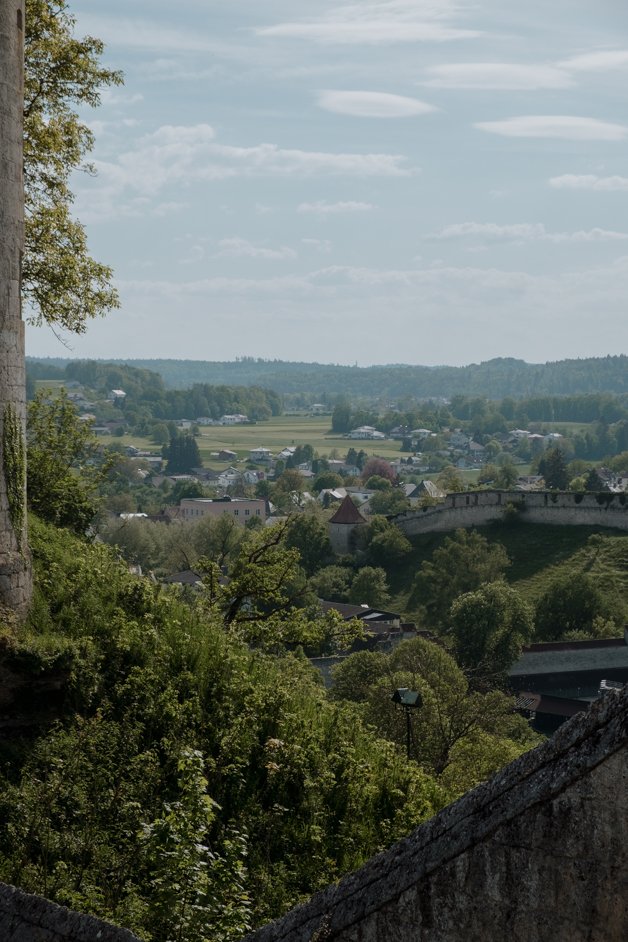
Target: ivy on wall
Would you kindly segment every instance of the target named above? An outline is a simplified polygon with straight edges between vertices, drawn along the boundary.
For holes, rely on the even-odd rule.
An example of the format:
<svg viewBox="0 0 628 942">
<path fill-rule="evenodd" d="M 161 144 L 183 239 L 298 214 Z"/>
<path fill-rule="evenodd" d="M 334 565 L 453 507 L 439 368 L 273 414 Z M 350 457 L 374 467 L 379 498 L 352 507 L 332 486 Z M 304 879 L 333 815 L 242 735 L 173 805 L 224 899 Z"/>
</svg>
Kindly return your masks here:
<svg viewBox="0 0 628 942">
<path fill-rule="evenodd" d="M 13 406 L 9 404 L 5 406 L 3 421 L 2 450 L 3 467 L 6 484 L 10 520 L 20 547 L 23 533 L 25 509 L 25 478 L 26 468 L 24 434 L 21 419 Z"/>
</svg>

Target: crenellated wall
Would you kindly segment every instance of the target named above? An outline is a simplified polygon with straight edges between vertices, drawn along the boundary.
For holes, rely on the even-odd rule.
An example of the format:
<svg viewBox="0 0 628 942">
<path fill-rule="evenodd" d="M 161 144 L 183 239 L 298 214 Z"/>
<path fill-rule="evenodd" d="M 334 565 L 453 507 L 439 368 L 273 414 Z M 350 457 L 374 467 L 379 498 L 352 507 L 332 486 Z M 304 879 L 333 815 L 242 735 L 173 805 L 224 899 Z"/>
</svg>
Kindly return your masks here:
<svg viewBox="0 0 628 942">
<path fill-rule="evenodd" d="M 248 942 L 493 942 L 619 942 L 628 938 L 628 688 L 611 694 L 562 727 L 551 740 L 515 761 L 490 781 L 472 791 L 353 874 L 313 897 L 309 902 L 248 937 Z"/>
<path fill-rule="evenodd" d="M 444 531 L 481 526 L 502 520 L 515 518 L 520 521 L 541 524 L 570 525 L 585 525 L 614 528 L 628 531 L 628 494 L 601 494 L 547 491 L 541 492 L 499 491 L 488 490 L 449 494 L 443 504 L 398 515 L 392 520 L 409 536 L 430 532 Z"/>
</svg>

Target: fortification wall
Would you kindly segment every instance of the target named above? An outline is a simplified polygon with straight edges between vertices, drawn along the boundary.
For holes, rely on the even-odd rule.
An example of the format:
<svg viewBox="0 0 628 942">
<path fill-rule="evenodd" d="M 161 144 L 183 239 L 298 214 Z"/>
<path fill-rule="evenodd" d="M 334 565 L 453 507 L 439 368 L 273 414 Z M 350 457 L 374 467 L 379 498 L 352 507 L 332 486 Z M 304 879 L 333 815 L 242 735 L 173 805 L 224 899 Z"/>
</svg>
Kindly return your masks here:
<svg viewBox="0 0 628 942">
<path fill-rule="evenodd" d="M 506 515 L 514 512 L 520 521 L 541 524 L 574 525 L 585 525 L 614 528 L 628 531 L 628 497 L 623 494 L 587 494 L 568 492 L 475 491 L 448 495 L 443 504 L 423 510 L 411 511 L 393 518 L 395 523 L 409 536 L 430 532 L 444 531 L 485 525 L 505 519 Z"/>
<path fill-rule="evenodd" d="M 516 942 L 597 942 L 628 939 L 628 687 L 596 703 L 589 712 L 565 724 L 551 740 L 510 765 L 490 781 L 471 792 L 364 867 L 279 920 L 249 937 L 249 942 L 396 942 L 479 942 L 506 939 Z"/>
<path fill-rule="evenodd" d="M 29 894 L 10 886 L 0 884 L 0 939 L 4 942 L 139 942 L 136 936 L 124 929 L 118 928 L 95 918 L 76 913 L 42 898 Z"/>
</svg>

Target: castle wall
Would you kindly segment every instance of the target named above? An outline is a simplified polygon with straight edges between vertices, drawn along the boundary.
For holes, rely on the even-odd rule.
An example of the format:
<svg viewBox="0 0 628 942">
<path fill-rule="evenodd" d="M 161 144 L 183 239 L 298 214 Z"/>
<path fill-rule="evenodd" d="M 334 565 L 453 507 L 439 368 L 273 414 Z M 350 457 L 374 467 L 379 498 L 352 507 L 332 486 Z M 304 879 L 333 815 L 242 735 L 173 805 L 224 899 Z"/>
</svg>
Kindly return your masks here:
<svg viewBox="0 0 628 942">
<path fill-rule="evenodd" d="M 565 724 L 551 740 L 517 760 L 484 785 L 474 789 L 405 839 L 367 863 L 364 867 L 279 920 L 249 937 L 249 942 L 454 942 L 481 942 L 506 939 L 516 942 L 597 942 L 628 939 L 628 687 L 596 703 L 589 712 Z"/>
<path fill-rule="evenodd" d="M 585 525 L 614 528 L 628 531 L 628 495 L 561 492 L 477 491 L 468 493 L 450 494 L 441 505 L 399 515 L 392 519 L 409 536 L 430 532 L 446 531 L 484 525 L 506 519 L 509 513 L 514 513 L 519 521 L 540 524 L 571 525 Z"/>
<path fill-rule="evenodd" d="M 70 911 L 47 900 L 24 892 L 11 886 L 0 884 L 0 939 L 4 942 L 139 942 L 136 936 L 124 929 L 118 928 L 95 918 Z"/>
</svg>

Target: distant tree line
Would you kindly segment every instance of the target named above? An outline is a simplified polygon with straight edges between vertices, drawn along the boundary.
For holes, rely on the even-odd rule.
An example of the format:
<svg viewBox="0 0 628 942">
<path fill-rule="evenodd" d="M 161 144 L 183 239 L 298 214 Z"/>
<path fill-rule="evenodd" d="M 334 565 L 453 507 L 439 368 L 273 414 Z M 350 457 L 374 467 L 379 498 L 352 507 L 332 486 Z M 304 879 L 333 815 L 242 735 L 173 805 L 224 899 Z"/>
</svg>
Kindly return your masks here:
<svg viewBox="0 0 628 942">
<path fill-rule="evenodd" d="M 185 388 L 194 384 L 261 385 L 272 388 L 281 393 L 315 392 L 319 401 L 328 401 L 324 397 L 331 394 L 355 397 L 449 397 L 453 395 L 482 396 L 497 400 L 504 397 L 523 398 L 534 396 L 567 396 L 597 392 L 624 394 L 628 392 L 628 356 L 619 356 L 566 360 L 542 364 L 530 364 L 515 358 L 499 358 L 462 367 L 441 366 L 437 367 L 394 365 L 362 367 L 244 358 L 231 362 L 156 359 L 115 361 L 127 365 L 153 370 L 161 375 L 167 388 Z M 52 366 L 63 367 L 67 361 L 57 359 L 48 361 Z"/>
</svg>

